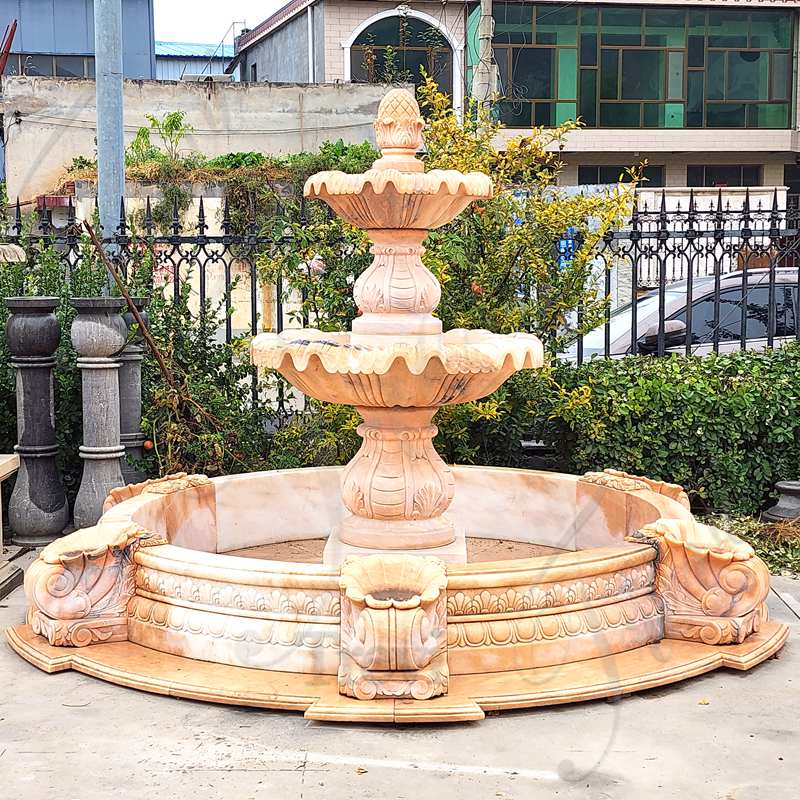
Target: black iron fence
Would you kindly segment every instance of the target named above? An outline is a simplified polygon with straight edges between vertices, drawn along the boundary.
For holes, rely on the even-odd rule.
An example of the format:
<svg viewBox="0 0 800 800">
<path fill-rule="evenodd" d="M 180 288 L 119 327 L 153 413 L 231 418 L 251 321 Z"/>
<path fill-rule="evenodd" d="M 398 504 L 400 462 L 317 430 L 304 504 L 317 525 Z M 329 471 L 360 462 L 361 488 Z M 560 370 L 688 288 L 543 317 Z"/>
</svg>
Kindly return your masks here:
<svg viewBox="0 0 800 800">
<path fill-rule="evenodd" d="M 720 192 L 702 208 L 690 192 L 683 207 L 668 209 L 663 191 L 657 208 L 634 207 L 628 226 L 608 233 L 596 254 L 605 296 L 612 296 L 614 280 L 627 282 L 632 302 L 609 305 L 602 327 L 578 338 L 568 354 L 580 363 L 589 355 L 612 357 L 633 353 L 665 354 L 668 350 L 692 354 L 774 346 L 790 339 L 800 340 L 798 278 L 800 240 L 797 209 L 779 207 L 777 190 L 773 191 L 770 207 L 751 203 L 749 191 L 745 193 L 739 208 L 732 208 Z"/>
<path fill-rule="evenodd" d="M 700 353 L 773 346 L 791 339 L 800 340 L 798 274 L 800 239 L 797 208 L 780 208 L 776 190 L 768 207 L 752 202 L 746 192 L 739 208 L 733 208 L 720 192 L 702 205 L 691 194 L 670 209 L 664 192 L 655 208 L 636 204 L 627 225 L 606 235 L 592 256 L 599 293 L 610 298 L 603 325 L 575 339 L 562 355 L 579 363 L 591 356 L 616 357 L 631 353 Z M 257 261 L 286 240 L 261 234 L 254 217 L 236 231 L 226 201 L 211 235 L 202 198 L 195 224 L 185 228 L 175 207 L 169 232 L 158 231 L 147 199 L 138 236 L 131 229 L 122 202 L 118 229 L 105 238 L 123 274 L 146 252 L 152 260 L 154 275 L 179 298 L 186 274 L 193 274 L 199 308 L 208 300 L 225 300 L 226 312 L 221 333 L 228 342 L 237 334 L 255 334 L 267 328 L 279 332 L 286 326 L 286 295 L 281 274 L 268 286 L 261 281 Z M 69 272 L 80 262 L 84 240 L 71 200 L 60 226 L 49 209 L 39 213 L 32 229 L 26 230 L 19 205 L 8 213 L 10 240 L 26 245 L 51 244 Z M 571 321 L 574 327 L 583 327 L 580 308 Z"/>
</svg>

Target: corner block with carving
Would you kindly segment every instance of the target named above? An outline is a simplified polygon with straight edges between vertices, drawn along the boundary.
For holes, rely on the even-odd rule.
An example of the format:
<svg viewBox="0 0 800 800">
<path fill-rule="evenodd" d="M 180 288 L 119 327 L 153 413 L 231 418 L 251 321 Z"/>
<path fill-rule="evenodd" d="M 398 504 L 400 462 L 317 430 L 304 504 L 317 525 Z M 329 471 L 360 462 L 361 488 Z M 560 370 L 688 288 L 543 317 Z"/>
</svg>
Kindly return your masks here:
<svg viewBox="0 0 800 800">
<path fill-rule="evenodd" d="M 143 543 L 163 543 L 163 539 L 153 536 L 133 522 L 100 522 L 95 526 L 76 531 L 55 541 L 46 547 L 25 574 L 25 591 L 29 603 L 28 622 L 35 633 L 45 636 L 51 645 L 81 647 L 98 642 L 123 641 L 127 639 L 127 605 L 134 591 L 134 576 L 133 551 Z"/>
<path fill-rule="evenodd" d="M 690 509 L 690 501 L 683 487 L 679 485 L 632 474 L 617 469 L 606 469 L 601 472 L 587 472 L 579 479 L 585 482 L 599 485 L 623 491 L 648 490 L 665 496 L 678 502 L 686 508 Z"/>
<path fill-rule="evenodd" d="M 448 686 L 446 596 L 447 577 L 444 563 L 437 558 L 402 555 L 375 555 L 345 559 L 341 569 L 341 637 L 338 681 L 341 694 L 364 700 L 382 696 L 423 700 L 446 693 Z"/>
<path fill-rule="evenodd" d="M 119 503 L 142 494 L 167 494 L 211 483 L 209 478 L 203 474 L 188 474 L 184 472 L 180 472 L 153 479 L 149 479 L 139 483 L 122 486 L 111 490 L 103 505 L 103 514 Z"/>
<path fill-rule="evenodd" d="M 628 537 L 628 541 L 646 541 L 654 545 L 658 551 L 656 571 L 656 589 L 665 602 L 665 638 L 700 641 L 708 645 L 738 644 L 757 631 L 768 618 L 766 599 L 769 589 L 769 573 L 767 567 L 755 554 L 751 546 L 737 537 L 693 520 L 660 519 Z"/>
</svg>

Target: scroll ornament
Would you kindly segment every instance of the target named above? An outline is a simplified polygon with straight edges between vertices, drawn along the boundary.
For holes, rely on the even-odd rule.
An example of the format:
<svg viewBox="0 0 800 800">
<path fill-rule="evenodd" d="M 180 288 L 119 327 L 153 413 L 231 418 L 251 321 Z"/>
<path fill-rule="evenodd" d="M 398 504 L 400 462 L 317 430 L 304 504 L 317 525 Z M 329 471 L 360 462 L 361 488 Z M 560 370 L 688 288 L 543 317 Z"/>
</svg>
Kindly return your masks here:
<svg viewBox="0 0 800 800">
<path fill-rule="evenodd" d="M 713 645 L 741 643 L 751 634 L 758 631 L 768 617 L 766 598 L 769 591 L 769 572 L 750 545 L 733 535 L 692 520 L 660 519 L 628 537 L 629 541 L 651 543 L 658 551 L 656 570 L 656 589 L 665 602 L 665 638 L 694 640 Z"/>
<path fill-rule="evenodd" d="M 100 523 L 65 536 L 48 545 L 28 570 L 25 577 L 25 591 L 29 603 L 28 622 L 35 633 L 45 636 L 51 645 L 81 647 L 100 642 L 123 641 L 127 639 L 127 605 L 135 589 L 133 554 L 136 548 L 144 544 L 160 544 L 166 542 L 161 537 L 151 534 L 130 521 Z"/>
</svg>

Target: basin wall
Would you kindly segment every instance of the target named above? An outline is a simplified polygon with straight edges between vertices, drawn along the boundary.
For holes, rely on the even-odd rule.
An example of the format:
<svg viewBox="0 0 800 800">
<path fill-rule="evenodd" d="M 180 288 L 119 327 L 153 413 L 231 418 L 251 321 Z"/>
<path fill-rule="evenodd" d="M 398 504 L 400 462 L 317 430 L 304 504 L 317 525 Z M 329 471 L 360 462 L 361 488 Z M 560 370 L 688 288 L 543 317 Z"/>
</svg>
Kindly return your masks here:
<svg viewBox="0 0 800 800">
<path fill-rule="evenodd" d="M 457 495 L 449 513 L 470 535 L 550 545 L 569 551 L 536 558 L 447 566 L 448 660 L 451 674 L 495 672 L 566 663 L 629 650 L 664 637 L 663 605 L 654 588 L 654 548 L 624 541 L 626 533 L 662 516 L 681 517 L 689 513 L 680 503 L 654 491 L 622 491 L 554 473 L 508 469 L 456 467 Z M 129 605 L 128 636 L 133 641 L 156 650 L 201 660 L 270 670 L 334 675 L 339 665 L 340 588 L 338 567 L 235 557 L 224 552 L 274 542 L 325 536 L 344 512 L 339 495 L 339 467 L 232 476 L 170 494 L 142 494 L 111 507 L 103 519 L 130 519 L 171 543 L 139 548 L 135 554 L 135 593 Z"/>
</svg>

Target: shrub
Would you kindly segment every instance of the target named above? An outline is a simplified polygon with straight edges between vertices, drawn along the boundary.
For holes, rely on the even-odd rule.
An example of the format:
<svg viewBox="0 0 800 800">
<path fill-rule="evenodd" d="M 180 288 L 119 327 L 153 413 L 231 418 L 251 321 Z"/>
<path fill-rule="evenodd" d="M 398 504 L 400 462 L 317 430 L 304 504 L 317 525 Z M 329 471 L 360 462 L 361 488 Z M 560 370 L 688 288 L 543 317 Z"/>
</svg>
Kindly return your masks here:
<svg viewBox="0 0 800 800">
<path fill-rule="evenodd" d="M 238 151 L 226 153 L 208 160 L 205 165 L 208 168 L 231 169 L 238 169 L 244 167 L 258 167 L 265 163 L 268 159 L 262 153 L 253 151 L 244 152 Z"/>
<path fill-rule="evenodd" d="M 572 435 L 567 463 L 576 471 L 612 466 L 685 485 L 695 503 L 709 509 L 752 514 L 762 506 L 777 480 L 796 477 L 800 458 L 800 349 L 793 346 L 764 352 L 737 352 L 718 356 L 649 358 L 635 357 L 618 360 L 594 360 L 577 369 L 564 366 L 556 370 L 556 379 L 567 389 L 587 387 L 587 401 L 582 410 L 560 425 Z"/>
<path fill-rule="evenodd" d="M 520 440 L 526 434 L 553 443 L 557 452 L 555 467 L 575 474 L 610 467 L 682 484 L 698 509 L 743 514 L 753 514 L 765 505 L 777 480 L 797 478 L 800 461 L 800 348 L 794 346 L 765 352 L 738 352 L 716 356 L 627 357 L 619 360 L 595 359 L 579 367 L 561 362 L 539 373 L 521 372 L 491 397 L 479 402 L 441 410 L 436 420 L 441 429 L 437 443 L 448 460 L 514 466 L 525 460 Z"/>
</svg>

